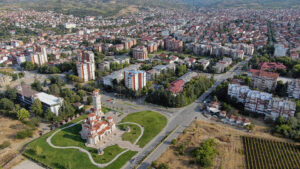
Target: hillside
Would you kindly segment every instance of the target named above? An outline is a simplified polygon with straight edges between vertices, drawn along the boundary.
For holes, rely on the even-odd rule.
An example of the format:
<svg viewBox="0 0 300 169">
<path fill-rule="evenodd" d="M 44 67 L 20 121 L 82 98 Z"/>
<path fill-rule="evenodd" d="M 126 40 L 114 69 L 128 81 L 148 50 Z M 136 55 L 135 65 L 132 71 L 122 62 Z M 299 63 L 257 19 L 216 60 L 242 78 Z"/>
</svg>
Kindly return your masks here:
<svg viewBox="0 0 300 169">
<path fill-rule="evenodd" d="M 178 8 L 182 8 L 186 6 L 201 7 L 224 8 L 238 7 L 247 8 L 287 8 L 300 7 L 300 0 L 0 0 L 0 8 L 7 7 L 13 7 L 32 8 L 38 10 L 51 10 L 62 13 L 67 14 L 72 14 L 78 16 L 94 15 L 111 16 L 120 16 L 129 14 L 143 10 L 149 7 Z"/>
<path fill-rule="evenodd" d="M 9 7 L 9 8 L 13 7 L 32 8 L 36 10 L 42 10 L 40 11 L 48 10 L 52 10 L 56 12 L 67 14 L 72 14 L 76 16 L 98 15 L 107 16 L 118 16 L 125 15 L 143 10 L 150 6 L 167 7 L 175 7 L 180 0 L 168 0 L 150 0 L 152 1 L 144 0 L 0 0 L 0 8 Z"/>
<path fill-rule="evenodd" d="M 198 7 L 206 7 L 225 8 L 239 7 L 244 8 L 287 8 L 300 7 L 300 1 L 298 0 L 183 0 L 185 3 L 190 4 L 194 4 Z"/>
</svg>

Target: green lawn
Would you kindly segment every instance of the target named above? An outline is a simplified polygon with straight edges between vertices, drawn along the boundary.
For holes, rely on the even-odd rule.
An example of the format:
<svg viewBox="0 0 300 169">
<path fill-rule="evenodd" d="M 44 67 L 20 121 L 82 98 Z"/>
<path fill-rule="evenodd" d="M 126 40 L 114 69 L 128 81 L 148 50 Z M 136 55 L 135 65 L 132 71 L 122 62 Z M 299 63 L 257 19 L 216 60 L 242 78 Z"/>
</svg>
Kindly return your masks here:
<svg viewBox="0 0 300 169">
<path fill-rule="evenodd" d="M 143 112 L 138 112 L 130 114 L 124 118 L 123 118 L 121 122 L 134 122 L 139 124 L 143 126 L 144 128 L 144 133 L 140 140 L 136 143 L 141 147 L 143 147 L 150 141 L 164 128 L 167 123 L 167 118 L 164 116 L 156 112 L 150 111 L 141 111 Z"/>
<path fill-rule="evenodd" d="M 110 111 L 112 110 L 106 107 L 103 107 L 102 105 L 102 111 L 104 114 Z"/>
<path fill-rule="evenodd" d="M 57 169 L 98 169 L 98 167 L 94 166 L 90 161 L 87 154 L 83 153 L 78 150 L 74 149 L 56 149 L 49 146 L 46 140 L 54 131 L 53 131 L 35 140 L 27 146 L 24 155 L 42 163 L 47 166 Z M 99 156 L 96 149 L 84 147 L 84 140 L 81 139 L 78 132 L 82 129 L 80 125 L 75 125 L 75 126 L 59 132 L 53 137 L 51 141 L 54 145 L 61 146 L 76 146 L 83 147 L 92 153 L 94 160 L 98 163 L 104 163 L 108 162 L 118 154 L 123 151 L 125 151 L 116 145 L 108 147 L 104 149 L 104 155 Z M 104 169 L 119 169 L 137 153 L 135 152 L 129 151 L 122 155 L 113 163 Z M 87 115 L 84 115 L 79 118 L 66 125 L 68 125 L 77 122 L 87 117 Z M 37 153 L 37 147 L 43 150 Z"/>
<path fill-rule="evenodd" d="M 51 140 L 54 145 L 59 146 L 64 146 L 62 147 L 71 146 L 77 146 L 85 149 L 92 153 L 93 158 L 95 162 L 100 163 L 106 163 L 110 161 L 117 155 L 123 151 L 126 150 L 121 148 L 117 145 L 115 145 L 108 147 L 107 146 L 104 150 L 104 154 L 102 155 L 98 155 L 97 153 L 97 149 L 93 148 L 86 147 L 85 144 L 85 140 L 82 139 L 79 133 L 81 130 L 81 123 L 70 128 L 65 129 L 57 133 Z"/>
<path fill-rule="evenodd" d="M 138 137 L 139 137 L 141 133 L 141 129 L 136 125 L 130 124 L 123 124 L 121 125 L 117 125 L 121 128 L 119 129 L 126 129 L 127 126 L 131 127 L 130 128 L 130 132 L 125 132 L 122 136 L 122 140 L 128 141 L 132 143 L 134 143 Z"/>
</svg>

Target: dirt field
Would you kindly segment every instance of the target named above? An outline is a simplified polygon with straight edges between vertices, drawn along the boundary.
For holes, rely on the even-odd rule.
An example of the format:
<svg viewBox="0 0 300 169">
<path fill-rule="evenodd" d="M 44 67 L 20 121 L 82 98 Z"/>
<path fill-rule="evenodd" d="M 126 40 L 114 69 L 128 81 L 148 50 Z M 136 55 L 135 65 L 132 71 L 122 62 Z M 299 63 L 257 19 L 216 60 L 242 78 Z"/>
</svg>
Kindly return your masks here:
<svg viewBox="0 0 300 169">
<path fill-rule="evenodd" d="M 170 146 L 162 155 L 157 161 L 158 164 L 162 163 L 166 163 L 173 169 L 199 169 L 199 166 L 191 162 L 193 158 L 191 153 L 194 148 L 199 147 L 200 143 L 204 140 L 208 138 L 215 138 L 217 143 L 217 147 L 218 154 L 215 159 L 213 169 L 245 169 L 245 162 L 243 150 L 242 143 L 240 136 L 243 135 L 248 135 L 261 137 L 283 141 L 292 141 L 272 136 L 266 132 L 269 128 L 262 126 L 257 126 L 252 133 L 248 133 L 223 125 L 197 120 L 182 133 L 179 137 L 175 146 Z M 186 147 L 184 155 L 179 155 L 177 150 L 176 152 L 175 147 L 182 144 L 186 144 Z"/>
<path fill-rule="evenodd" d="M 21 130 L 25 128 L 25 125 L 21 122 L 17 120 L 13 120 L 2 116 L 0 116 L 0 129 L 1 127 L 0 134 L 0 143 L 1 145 L 4 141 L 8 141 L 12 144 L 9 147 L 2 150 L 0 148 L 0 165 L 1 167 L 2 165 L 3 169 L 7 168 L 10 168 L 15 164 L 19 162 L 23 159 L 18 156 L 20 155 L 19 151 L 23 146 L 25 143 L 33 139 L 34 138 L 29 138 L 21 140 L 16 139 L 16 133 Z M 34 137 L 36 137 L 38 133 L 35 133 Z M 12 161 L 10 160 L 15 159 Z"/>
</svg>

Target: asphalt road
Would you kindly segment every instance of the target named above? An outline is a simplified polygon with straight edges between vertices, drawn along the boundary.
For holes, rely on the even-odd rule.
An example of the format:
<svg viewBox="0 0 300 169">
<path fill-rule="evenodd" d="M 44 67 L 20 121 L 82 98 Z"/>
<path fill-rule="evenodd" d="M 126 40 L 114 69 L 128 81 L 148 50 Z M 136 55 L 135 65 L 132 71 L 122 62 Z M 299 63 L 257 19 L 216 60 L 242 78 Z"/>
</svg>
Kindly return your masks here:
<svg viewBox="0 0 300 169">
<path fill-rule="evenodd" d="M 142 149 L 131 161 L 126 163 L 123 167 L 123 169 L 132 168 L 136 167 L 143 158 L 153 150 L 153 152 L 146 158 L 144 160 L 140 166 L 137 167 L 140 169 L 146 169 L 151 163 L 153 161 L 160 157 L 161 155 L 167 148 L 171 143 L 172 140 L 178 137 L 179 134 L 193 122 L 195 118 L 206 120 L 199 112 L 198 108 L 199 104 L 203 102 L 218 85 L 222 83 L 225 79 L 231 78 L 235 75 L 242 73 L 242 68 L 245 63 L 249 61 L 250 57 L 248 60 L 243 61 L 236 65 L 228 72 L 220 75 L 216 75 L 215 78 L 216 81 L 214 85 L 203 94 L 193 103 L 187 106 L 177 110 L 177 112 L 174 112 L 174 115 L 170 117 L 167 125 L 158 136 L 157 136 Z M 171 133 L 162 143 L 160 142 L 170 133 Z M 154 148 L 159 145 L 156 149 Z"/>
</svg>

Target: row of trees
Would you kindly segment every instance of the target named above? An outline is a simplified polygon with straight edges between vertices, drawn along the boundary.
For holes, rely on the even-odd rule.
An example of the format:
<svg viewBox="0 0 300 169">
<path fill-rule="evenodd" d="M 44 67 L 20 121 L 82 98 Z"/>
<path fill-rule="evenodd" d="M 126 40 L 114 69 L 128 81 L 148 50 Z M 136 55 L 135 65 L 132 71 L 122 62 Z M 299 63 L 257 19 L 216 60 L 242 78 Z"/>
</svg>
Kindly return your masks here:
<svg viewBox="0 0 300 169">
<path fill-rule="evenodd" d="M 55 74 L 63 72 L 67 72 L 71 70 L 76 73 L 76 62 L 66 62 L 56 65 L 51 65 L 53 66 L 46 65 L 46 64 L 39 67 L 38 66 L 37 64 L 33 64 L 32 62 L 26 61 L 22 63 L 21 64 L 20 66 L 25 70 L 30 71 L 34 70 L 38 70 L 39 73 L 44 74 Z"/>
</svg>

